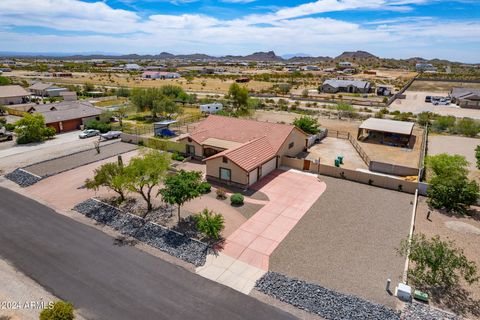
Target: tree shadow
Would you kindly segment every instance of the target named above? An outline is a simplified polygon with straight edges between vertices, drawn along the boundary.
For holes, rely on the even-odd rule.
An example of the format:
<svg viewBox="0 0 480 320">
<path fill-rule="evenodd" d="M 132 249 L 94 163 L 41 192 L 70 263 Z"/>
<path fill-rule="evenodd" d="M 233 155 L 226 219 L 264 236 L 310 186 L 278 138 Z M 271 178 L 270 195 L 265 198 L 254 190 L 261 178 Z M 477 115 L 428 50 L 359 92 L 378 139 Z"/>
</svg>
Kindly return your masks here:
<svg viewBox="0 0 480 320">
<path fill-rule="evenodd" d="M 139 241 L 135 239 L 133 239 L 123 236 L 119 236 L 114 239 L 113 244 L 120 247 L 125 246 L 135 246 Z"/>
<path fill-rule="evenodd" d="M 479 208 L 474 207 L 470 207 L 470 208 L 462 212 L 452 211 L 448 211 L 444 209 L 435 209 L 429 206 L 429 210 L 436 211 L 436 212 L 451 218 L 470 218 L 476 221 L 480 221 L 480 212 Z"/>
<path fill-rule="evenodd" d="M 470 316 L 480 317 L 480 300 L 477 300 L 471 297 L 471 293 L 467 290 L 463 288 L 459 285 L 445 289 L 444 288 L 431 290 L 432 294 L 432 301 L 436 304 L 446 308 L 450 310 L 455 313 L 465 316 L 472 315 Z"/>
</svg>

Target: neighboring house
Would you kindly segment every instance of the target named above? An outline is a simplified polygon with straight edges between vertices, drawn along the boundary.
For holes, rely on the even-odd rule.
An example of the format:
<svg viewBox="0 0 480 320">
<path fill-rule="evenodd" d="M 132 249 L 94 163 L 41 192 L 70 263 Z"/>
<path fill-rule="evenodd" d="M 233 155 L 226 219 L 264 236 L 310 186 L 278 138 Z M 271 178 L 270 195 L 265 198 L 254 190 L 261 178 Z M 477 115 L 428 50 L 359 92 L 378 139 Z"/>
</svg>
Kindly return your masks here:
<svg viewBox="0 0 480 320">
<path fill-rule="evenodd" d="M 174 72 L 151 71 L 146 71 L 142 73 L 141 77 L 145 79 L 170 79 L 179 78 L 182 76 L 178 73 Z"/>
<path fill-rule="evenodd" d="M 137 71 L 142 69 L 142 67 L 137 64 L 126 64 L 123 66 L 123 70 L 130 71 Z"/>
<path fill-rule="evenodd" d="M 480 89 L 467 88 L 461 87 L 454 87 L 449 95 L 451 99 L 452 103 L 454 103 L 463 108 L 469 108 L 480 109 Z"/>
<path fill-rule="evenodd" d="M 308 66 L 304 66 L 303 69 L 306 71 L 318 71 L 321 69 L 317 66 L 313 65 L 306 65 Z"/>
<path fill-rule="evenodd" d="M 216 103 L 204 104 L 200 105 L 200 107 L 199 107 L 201 112 L 208 113 L 212 114 L 217 112 L 223 109 L 223 107 L 222 103 L 214 102 Z"/>
<path fill-rule="evenodd" d="M 36 96 L 45 97 L 55 97 L 60 96 L 61 92 L 66 92 L 69 90 L 66 88 L 59 87 L 51 83 L 50 83 L 37 82 L 28 88 L 31 93 Z"/>
<path fill-rule="evenodd" d="M 438 69 L 431 64 L 425 63 L 417 63 L 415 67 L 416 71 L 421 72 L 436 72 L 437 70 Z"/>
<path fill-rule="evenodd" d="M 65 132 L 80 129 L 88 120 L 98 120 L 102 112 L 102 110 L 95 107 L 90 103 L 85 101 L 64 101 L 59 103 L 39 104 L 33 104 L 21 106 L 13 106 L 8 108 L 10 114 L 21 115 L 22 113 L 27 112 L 32 114 L 39 113 L 44 116 L 46 125 L 55 129 L 57 133 L 60 132 Z"/>
<path fill-rule="evenodd" d="M 210 115 L 198 125 L 191 134 L 179 140 L 186 143 L 186 153 L 198 159 L 204 159 L 206 164 L 207 178 L 212 181 L 217 181 L 244 188 L 250 186 L 280 166 L 281 156 L 295 156 L 306 149 L 308 135 L 293 125 L 280 124 L 228 117 Z"/>
<path fill-rule="evenodd" d="M 76 92 L 66 91 L 64 92 L 60 92 L 60 96 L 63 97 L 64 101 L 76 101 L 77 99 L 77 94 Z"/>
<path fill-rule="evenodd" d="M 4 86 L 0 86 L 0 105 L 10 105 L 26 103 L 30 100 L 30 93 L 22 87 L 18 85 L 6 85 Z"/>
<path fill-rule="evenodd" d="M 371 91 L 371 86 L 370 82 L 358 80 L 352 80 L 332 79 L 328 79 L 323 82 L 322 87 L 322 92 L 329 93 L 345 92 L 348 93 L 367 93 Z"/>
</svg>

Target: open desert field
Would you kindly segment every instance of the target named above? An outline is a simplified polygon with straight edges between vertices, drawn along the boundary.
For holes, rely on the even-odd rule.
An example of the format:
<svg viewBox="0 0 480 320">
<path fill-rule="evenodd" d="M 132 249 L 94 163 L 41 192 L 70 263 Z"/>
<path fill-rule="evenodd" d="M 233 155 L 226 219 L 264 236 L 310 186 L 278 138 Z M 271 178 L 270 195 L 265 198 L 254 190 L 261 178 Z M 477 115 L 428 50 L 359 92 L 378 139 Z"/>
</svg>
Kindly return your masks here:
<svg viewBox="0 0 480 320">
<path fill-rule="evenodd" d="M 480 89 L 480 83 L 457 82 L 437 81 L 420 81 L 416 80 L 411 85 L 408 90 L 411 91 L 420 91 L 437 92 L 441 93 L 448 92 L 454 87 L 464 87 Z"/>
</svg>

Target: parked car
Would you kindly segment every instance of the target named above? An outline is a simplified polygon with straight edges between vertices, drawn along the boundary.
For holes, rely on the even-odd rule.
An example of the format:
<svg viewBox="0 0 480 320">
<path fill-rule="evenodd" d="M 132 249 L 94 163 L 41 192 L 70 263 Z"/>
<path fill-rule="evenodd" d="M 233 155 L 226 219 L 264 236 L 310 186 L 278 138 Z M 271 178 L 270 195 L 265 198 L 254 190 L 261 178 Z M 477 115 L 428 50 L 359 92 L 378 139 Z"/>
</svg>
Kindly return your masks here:
<svg viewBox="0 0 480 320">
<path fill-rule="evenodd" d="M 106 133 L 100 135 L 101 137 L 107 140 L 119 138 L 121 135 L 121 131 L 110 131 Z"/>
<path fill-rule="evenodd" d="M 86 129 L 88 130 L 84 130 L 81 134 L 80 132 L 79 137 L 81 139 L 97 136 L 101 133 L 100 132 L 99 130 L 90 129 Z"/>
<path fill-rule="evenodd" d="M 430 103 L 432 102 L 432 97 L 430 96 L 426 96 L 425 98 L 425 102 Z"/>
<path fill-rule="evenodd" d="M 432 103 L 435 105 L 449 105 L 450 103 L 451 102 L 447 99 L 441 98 L 443 99 L 437 100 L 436 100 Z"/>
<path fill-rule="evenodd" d="M 13 133 L 10 132 L 5 130 L 0 130 L 0 141 L 9 141 L 13 140 Z"/>
</svg>

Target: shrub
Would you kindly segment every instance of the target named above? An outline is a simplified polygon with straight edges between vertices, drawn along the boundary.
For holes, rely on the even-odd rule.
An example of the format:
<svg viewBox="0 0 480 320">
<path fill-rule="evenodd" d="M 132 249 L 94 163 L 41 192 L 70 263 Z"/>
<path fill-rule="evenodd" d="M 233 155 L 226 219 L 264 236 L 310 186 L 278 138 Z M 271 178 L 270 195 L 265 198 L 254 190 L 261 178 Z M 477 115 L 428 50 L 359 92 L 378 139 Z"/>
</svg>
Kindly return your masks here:
<svg viewBox="0 0 480 320">
<path fill-rule="evenodd" d="M 216 214 L 211 211 L 205 208 L 203 211 L 195 216 L 197 230 L 199 231 L 208 237 L 214 239 L 219 239 L 221 231 L 224 229 L 224 217 L 220 214 Z"/>
<path fill-rule="evenodd" d="M 239 193 L 235 193 L 230 197 L 231 205 L 243 205 L 244 203 L 244 196 Z"/>
<path fill-rule="evenodd" d="M 199 189 L 200 193 L 205 194 L 209 193 L 211 190 L 211 184 L 207 182 L 203 182 L 199 185 Z"/>
<path fill-rule="evenodd" d="M 216 190 L 216 194 L 218 199 L 222 199 L 222 200 L 227 198 L 227 195 L 225 190 L 221 188 L 219 188 Z"/>
<path fill-rule="evenodd" d="M 175 151 L 172 155 L 172 159 L 178 161 L 182 161 L 186 158 L 184 156 L 176 152 Z"/>
<path fill-rule="evenodd" d="M 107 123 L 96 120 L 91 120 L 86 123 L 86 129 L 93 129 L 98 130 L 102 133 L 105 133 L 111 130 L 111 125 Z"/>
<path fill-rule="evenodd" d="M 47 308 L 43 310 L 40 314 L 40 320 L 74 320 L 73 305 L 70 303 L 65 302 L 61 301 L 57 301 L 59 302 L 55 302 L 51 308 Z"/>
</svg>

